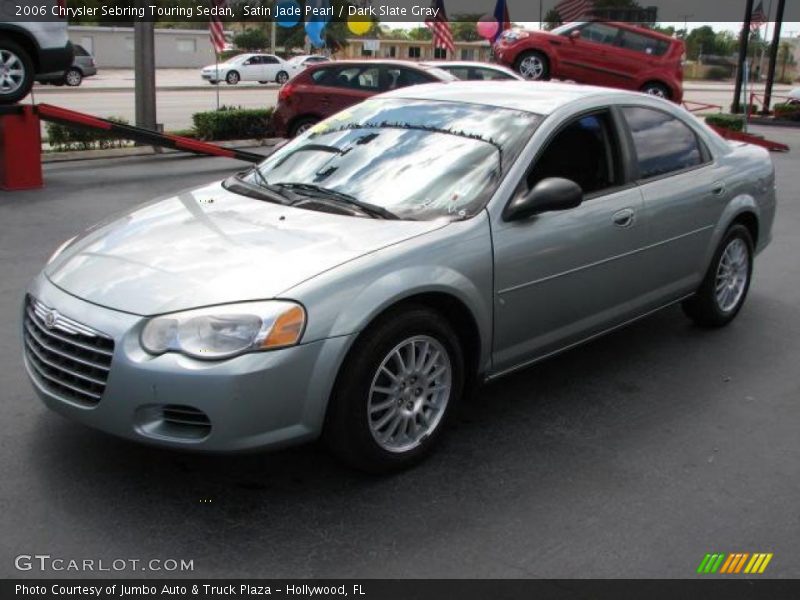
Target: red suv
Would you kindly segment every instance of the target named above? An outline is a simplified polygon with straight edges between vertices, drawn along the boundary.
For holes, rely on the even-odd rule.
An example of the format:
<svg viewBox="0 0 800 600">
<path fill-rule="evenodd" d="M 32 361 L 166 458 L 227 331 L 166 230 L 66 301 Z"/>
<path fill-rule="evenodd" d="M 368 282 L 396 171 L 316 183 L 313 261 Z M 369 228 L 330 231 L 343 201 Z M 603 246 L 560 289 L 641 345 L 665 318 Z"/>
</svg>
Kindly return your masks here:
<svg viewBox="0 0 800 600">
<path fill-rule="evenodd" d="M 636 90 L 664 97 L 680 104 L 682 98 L 682 66 L 685 45 L 682 41 L 645 28 L 624 23 L 595 21 L 567 24 L 550 31 L 509 30 L 501 36 L 494 48 L 498 61 L 512 67 L 527 79 L 542 80 L 552 77 L 590 84 Z"/>
<path fill-rule="evenodd" d="M 411 85 L 443 81 L 457 81 L 456 77 L 432 65 L 427 65 L 408 62 L 368 60 L 364 61 L 337 61 L 310 66 L 282 87 L 278 95 L 278 103 L 272 117 L 273 134 L 279 137 L 293 137 L 303 132 L 319 121 L 378 93 Z"/>
</svg>

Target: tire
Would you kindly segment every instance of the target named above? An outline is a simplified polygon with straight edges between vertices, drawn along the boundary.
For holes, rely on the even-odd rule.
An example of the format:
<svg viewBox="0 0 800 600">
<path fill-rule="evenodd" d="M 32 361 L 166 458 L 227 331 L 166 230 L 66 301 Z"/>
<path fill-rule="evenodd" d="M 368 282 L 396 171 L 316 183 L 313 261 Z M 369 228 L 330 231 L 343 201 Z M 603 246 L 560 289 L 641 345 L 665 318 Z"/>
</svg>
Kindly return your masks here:
<svg viewBox="0 0 800 600">
<path fill-rule="evenodd" d="M 80 86 L 82 82 L 83 76 L 81 71 L 75 68 L 71 68 L 67 70 L 64 76 L 64 83 L 71 87 L 75 87 Z"/>
<path fill-rule="evenodd" d="M 386 314 L 362 333 L 340 370 L 326 416 L 323 439 L 335 455 L 352 467 L 372 473 L 385 473 L 408 468 L 426 457 L 439 441 L 463 393 L 465 377 L 464 357 L 458 338 L 449 323 L 442 315 L 423 306 L 411 306 Z M 416 362 L 416 369 L 410 372 L 401 366 L 401 360 L 407 367 Z"/>
<path fill-rule="evenodd" d="M 240 79 L 240 74 L 236 71 L 231 71 L 226 74 L 225 79 L 228 85 L 235 85 L 239 83 Z"/>
<path fill-rule="evenodd" d="M 277 73 L 276 77 L 275 82 L 281 85 L 285 84 L 289 79 L 289 77 L 288 73 L 284 71 L 281 71 Z"/>
<path fill-rule="evenodd" d="M 669 89 L 666 85 L 656 82 L 649 82 L 642 86 L 641 91 L 647 94 L 667 99 L 671 99 L 672 95 Z"/>
<path fill-rule="evenodd" d="M 526 79 L 537 81 L 543 81 L 550 79 L 550 69 L 548 57 L 539 51 L 528 51 L 520 54 L 514 65 L 515 70 Z"/>
<path fill-rule="evenodd" d="M 289 132 L 289 137 L 293 138 L 303 133 L 310 128 L 320 120 L 315 117 L 302 117 L 304 118 L 297 119 L 292 125 Z"/>
<path fill-rule="evenodd" d="M 0 104 L 12 104 L 21 100 L 30 93 L 34 80 L 34 68 L 32 60 L 26 51 L 12 40 L 0 39 L 0 64 L 4 70 L 0 74 Z"/>
<path fill-rule="evenodd" d="M 264 85 L 268 84 L 269 82 L 265 80 L 264 81 L 260 81 L 257 83 Z"/>
<path fill-rule="evenodd" d="M 749 288 L 752 275 L 754 247 L 749 230 L 741 224 L 734 224 L 726 233 L 716 252 L 703 281 L 695 295 L 683 302 L 682 307 L 687 316 L 700 326 L 709 327 L 723 327 L 734 319 L 744 304 Z"/>
<path fill-rule="evenodd" d="M 218 85 L 219 83 L 219 81 L 217 80 L 209 80 L 209 83 L 212 85 Z"/>
</svg>

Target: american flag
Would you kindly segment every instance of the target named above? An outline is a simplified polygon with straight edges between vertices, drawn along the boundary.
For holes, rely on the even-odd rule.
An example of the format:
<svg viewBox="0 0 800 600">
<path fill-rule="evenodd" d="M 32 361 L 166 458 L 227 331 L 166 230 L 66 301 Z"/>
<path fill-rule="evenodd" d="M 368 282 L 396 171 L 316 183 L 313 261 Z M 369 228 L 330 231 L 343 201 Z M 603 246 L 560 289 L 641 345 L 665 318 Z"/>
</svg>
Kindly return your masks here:
<svg viewBox="0 0 800 600">
<path fill-rule="evenodd" d="M 566 23 L 579 20 L 580 18 L 584 16 L 594 7 L 594 0 L 562 0 L 553 7 L 558 13 L 562 22 Z"/>
<path fill-rule="evenodd" d="M 425 19 L 425 25 L 431 29 L 433 36 L 433 43 L 435 48 L 443 48 L 448 50 L 452 53 L 456 52 L 452 32 L 445 11 L 443 0 L 433 0 L 430 8 L 438 9 L 435 17 Z"/>
<path fill-rule="evenodd" d="M 226 41 L 224 34 L 223 24 L 219 17 L 220 16 L 210 15 L 209 32 L 211 43 L 217 55 L 225 49 Z M 226 6 L 226 0 L 210 0 L 212 7 L 222 8 Z"/>
<path fill-rule="evenodd" d="M 758 5 L 756 6 L 751 14 L 751 31 L 753 32 L 758 31 L 761 27 L 766 21 L 767 17 L 763 9 L 763 1 L 759 1 Z"/>
</svg>

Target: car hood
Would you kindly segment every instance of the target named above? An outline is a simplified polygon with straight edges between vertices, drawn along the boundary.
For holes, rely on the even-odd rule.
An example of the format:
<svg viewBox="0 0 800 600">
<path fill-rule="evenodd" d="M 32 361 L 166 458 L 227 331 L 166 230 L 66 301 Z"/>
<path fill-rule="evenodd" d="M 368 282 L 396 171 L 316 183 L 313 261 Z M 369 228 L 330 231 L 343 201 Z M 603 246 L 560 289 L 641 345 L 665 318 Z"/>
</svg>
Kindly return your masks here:
<svg viewBox="0 0 800 600">
<path fill-rule="evenodd" d="M 77 238 L 45 268 L 45 274 L 52 283 L 71 294 L 99 305 L 140 315 L 153 315 L 195 307 L 233 302 L 274 298 L 307 279 L 369 253 L 445 226 L 447 221 L 390 221 L 340 215 L 284 206 L 235 194 L 216 183 L 139 207 L 89 230 Z"/>
</svg>

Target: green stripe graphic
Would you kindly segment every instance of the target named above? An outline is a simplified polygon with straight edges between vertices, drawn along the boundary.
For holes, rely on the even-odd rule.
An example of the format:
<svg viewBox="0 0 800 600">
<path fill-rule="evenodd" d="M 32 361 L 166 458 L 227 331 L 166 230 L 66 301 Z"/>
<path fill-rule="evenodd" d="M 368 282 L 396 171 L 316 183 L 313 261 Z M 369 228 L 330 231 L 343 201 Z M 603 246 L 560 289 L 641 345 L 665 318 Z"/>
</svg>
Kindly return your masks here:
<svg viewBox="0 0 800 600">
<path fill-rule="evenodd" d="M 711 558 L 711 554 L 706 554 L 697 569 L 697 573 L 704 573 L 705 569 Z"/>
<path fill-rule="evenodd" d="M 719 568 L 722 564 L 724 559 L 725 559 L 726 555 L 725 553 L 721 553 L 718 558 L 716 562 L 711 569 L 710 573 L 716 573 Z"/>
</svg>

